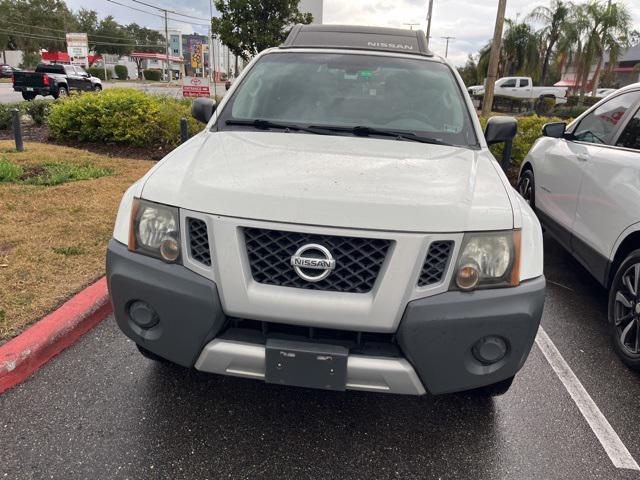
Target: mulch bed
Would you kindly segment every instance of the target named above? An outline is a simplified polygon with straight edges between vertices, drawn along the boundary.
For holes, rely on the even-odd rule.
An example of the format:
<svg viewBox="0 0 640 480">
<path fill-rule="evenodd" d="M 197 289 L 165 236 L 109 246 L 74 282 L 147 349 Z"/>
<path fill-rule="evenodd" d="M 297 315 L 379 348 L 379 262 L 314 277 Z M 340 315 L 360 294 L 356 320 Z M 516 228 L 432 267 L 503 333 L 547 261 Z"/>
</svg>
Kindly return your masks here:
<svg viewBox="0 0 640 480">
<path fill-rule="evenodd" d="M 160 160 L 170 151 L 160 148 L 136 147 L 112 144 L 66 141 L 58 141 L 50 139 L 47 125 L 35 126 L 23 126 L 23 140 L 32 142 L 47 143 L 76 148 L 111 157 L 115 157 L 131 159 L 154 160 Z M 5 140 L 14 140 L 13 130 L 0 130 L 0 141 Z"/>
</svg>

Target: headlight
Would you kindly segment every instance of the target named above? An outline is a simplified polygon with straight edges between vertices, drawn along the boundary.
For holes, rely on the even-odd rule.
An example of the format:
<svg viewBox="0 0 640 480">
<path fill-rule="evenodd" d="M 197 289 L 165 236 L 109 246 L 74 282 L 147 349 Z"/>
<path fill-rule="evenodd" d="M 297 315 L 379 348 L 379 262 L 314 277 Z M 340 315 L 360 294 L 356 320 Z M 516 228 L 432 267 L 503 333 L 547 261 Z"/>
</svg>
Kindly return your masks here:
<svg viewBox="0 0 640 480">
<path fill-rule="evenodd" d="M 174 262 L 178 260 L 180 255 L 179 213 L 177 208 L 138 199 L 134 199 L 132 209 L 129 242 L 129 250 L 160 258 L 168 262 Z"/>
<path fill-rule="evenodd" d="M 468 291 L 480 288 L 516 286 L 519 284 L 520 244 L 520 230 L 507 231 L 471 233 L 465 234 L 458 258 L 454 279 L 453 286 L 461 290 Z"/>
</svg>

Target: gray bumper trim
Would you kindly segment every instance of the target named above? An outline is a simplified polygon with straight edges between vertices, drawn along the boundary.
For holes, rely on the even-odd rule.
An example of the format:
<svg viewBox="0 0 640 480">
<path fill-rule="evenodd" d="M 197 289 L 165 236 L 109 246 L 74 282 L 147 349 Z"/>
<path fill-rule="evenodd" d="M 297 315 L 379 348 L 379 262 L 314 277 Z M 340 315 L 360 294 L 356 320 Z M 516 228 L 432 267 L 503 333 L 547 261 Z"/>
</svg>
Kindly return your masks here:
<svg viewBox="0 0 640 480">
<path fill-rule="evenodd" d="M 453 291 L 408 303 L 397 334 L 398 342 L 403 352 L 415 369 L 427 390 L 433 394 L 447 393 L 472 389 L 495 383 L 514 376 L 523 365 L 531 349 L 541 319 L 545 295 L 545 278 L 541 277 L 524 282 L 519 287 L 481 290 L 469 293 Z M 502 337 L 508 345 L 507 355 L 494 365 L 481 364 L 472 354 L 472 347 L 479 339 L 491 335 Z"/>
<path fill-rule="evenodd" d="M 424 394 L 425 390 L 416 373 L 407 360 L 399 358 L 390 358 L 355 355 L 349 355 L 347 365 L 347 389 L 399 394 L 420 395 Z M 207 372 L 256 379 L 265 379 L 265 347 L 259 344 L 219 339 L 215 339 L 206 345 L 195 365 L 196 369 Z"/>
</svg>

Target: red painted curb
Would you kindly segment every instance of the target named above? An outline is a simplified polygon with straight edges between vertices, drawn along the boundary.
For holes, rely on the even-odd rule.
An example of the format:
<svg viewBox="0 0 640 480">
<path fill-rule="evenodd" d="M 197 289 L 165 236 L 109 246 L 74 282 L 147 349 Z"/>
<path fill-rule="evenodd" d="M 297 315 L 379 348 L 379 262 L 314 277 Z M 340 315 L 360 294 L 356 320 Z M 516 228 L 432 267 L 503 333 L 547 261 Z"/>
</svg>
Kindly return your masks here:
<svg viewBox="0 0 640 480">
<path fill-rule="evenodd" d="M 74 343 L 83 335 L 105 318 L 111 311 L 111 304 L 108 296 L 106 278 L 102 278 L 76 295 L 56 310 L 39 321 L 21 334 L 0 347 L 0 393 L 19 384 L 35 372 L 50 359 Z"/>
</svg>

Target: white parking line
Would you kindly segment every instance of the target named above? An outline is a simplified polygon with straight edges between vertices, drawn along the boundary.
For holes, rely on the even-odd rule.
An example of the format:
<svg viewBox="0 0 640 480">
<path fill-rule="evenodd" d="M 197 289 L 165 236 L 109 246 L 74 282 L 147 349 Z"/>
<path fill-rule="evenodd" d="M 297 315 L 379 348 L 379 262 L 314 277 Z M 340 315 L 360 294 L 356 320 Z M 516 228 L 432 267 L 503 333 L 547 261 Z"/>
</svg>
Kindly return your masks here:
<svg viewBox="0 0 640 480">
<path fill-rule="evenodd" d="M 552 368 L 560 379 L 616 468 L 636 470 L 640 470 L 639 466 L 610 424 L 564 359 L 541 325 L 536 338 L 536 343 Z"/>
</svg>

